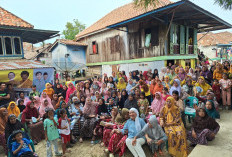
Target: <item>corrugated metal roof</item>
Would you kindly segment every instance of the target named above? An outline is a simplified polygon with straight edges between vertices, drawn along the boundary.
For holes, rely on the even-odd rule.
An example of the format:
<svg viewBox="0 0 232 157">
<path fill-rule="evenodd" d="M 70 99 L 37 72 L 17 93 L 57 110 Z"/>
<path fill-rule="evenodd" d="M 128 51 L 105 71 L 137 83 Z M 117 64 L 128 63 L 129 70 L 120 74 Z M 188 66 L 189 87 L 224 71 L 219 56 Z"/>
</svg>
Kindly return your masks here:
<svg viewBox="0 0 232 157">
<path fill-rule="evenodd" d="M 0 70 L 10 70 L 25 69 L 30 69 L 45 68 L 53 68 L 50 66 L 45 65 L 40 62 L 32 60 L 26 60 L 20 59 L 22 60 L 0 60 Z"/>
</svg>

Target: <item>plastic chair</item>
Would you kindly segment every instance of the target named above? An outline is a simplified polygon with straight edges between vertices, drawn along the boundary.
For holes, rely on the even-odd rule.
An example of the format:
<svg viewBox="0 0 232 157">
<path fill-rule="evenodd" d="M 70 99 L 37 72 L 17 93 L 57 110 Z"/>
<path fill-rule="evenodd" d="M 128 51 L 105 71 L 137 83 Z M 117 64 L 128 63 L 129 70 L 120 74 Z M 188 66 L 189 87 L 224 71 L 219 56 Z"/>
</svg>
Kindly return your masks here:
<svg viewBox="0 0 232 157">
<path fill-rule="evenodd" d="M 185 115 L 188 116 L 189 123 L 191 123 L 191 118 L 194 118 L 196 114 L 196 110 L 194 109 L 194 105 L 197 105 L 198 107 L 199 102 L 197 98 L 195 97 L 191 97 L 193 96 L 189 97 L 188 98 L 184 100 L 185 108 Z"/>
<path fill-rule="evenodd" d="M 10 135 L 7 142 L 8 152 L 8 157 L 16 157 L 16 155 L 13 155 L 12 148 L 12 144 L 14 141 L 12 135 Z M 23 138 L 25 138 L 31 141 L 30 145 L 32 148 L 33 152 L 35 152 L 35 149 L 33 141 L 32 141 L 27 133 L 23 132 L 22 136 L 23 134 Z"/>
</svg>

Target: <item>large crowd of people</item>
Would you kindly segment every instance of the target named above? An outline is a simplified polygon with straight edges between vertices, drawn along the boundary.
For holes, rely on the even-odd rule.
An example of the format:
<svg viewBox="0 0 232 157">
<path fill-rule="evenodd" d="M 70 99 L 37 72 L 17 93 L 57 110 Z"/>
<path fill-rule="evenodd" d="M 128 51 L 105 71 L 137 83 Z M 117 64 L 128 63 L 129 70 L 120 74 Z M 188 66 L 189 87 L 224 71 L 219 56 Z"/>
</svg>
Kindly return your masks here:
<svg viewBox="0 0 232 157">
<path fill-rule="evenodd" d="M 211 63 L 203 61 L 197 67 L 179 66 L 170 64 L 166 67 L 162 68 L 160 72 L 157 69 L 145 71 L 133 71 L 126 75 L 125 71 L 112 72 L 112 76 L 108 76 L 104 73 L 102 77 L 96 77 L 83 81 L 68 80 L 62 83 L 57 78 L 54 85 L 47 83 L 45 88 L 42 93 L 38 92 L 34 84 L 28 97 L 22 91 L 17 99 L 11 85 L 6 88 L 6 84 L 1 82 L 0 91 L 0 136 L 0 142 L 4 149 L 6 154 L 10 152 L 18 156 L 36 156 L 30 145 L 30 141 L 22 136 L 25 131 L 30 137 L 35 145 L 43 139 L 47 140 L 47 156 L 51 157 L 53 153 L 51 147 L 54 145 L 55 156 L 64 156 L 71 151 L 70 147 L 74 144 L 80 144 L 87 139 L 91 139 L 91 144 L 95 144 L 100 143 L 106 153 L 112 156 L 116 155 L 123 156 L 124 152 L 128 148 L 134 157 L 144 157 L 146 156 L 142 146 L 147 143 L 155 157 L 159 155 L 164 155 L 163 149 L 167 148 L 170 155 L 176 157 L 187 157 L 188 152 L 187 147 L 187 140 L 190 140 L 192 146 L 198 144 L 205 145 L 210 141 L 214 139 L 220 128 L 216 120 L 220 118 L 219 109 L 227 110 L 231 109 L 231 81 L 228 75 L 231 73 L 230 62 L 226 61 L 222 63 L 214 62 Z M 12 136 L 14 140 L 11 151 L 7 147 L 7 141 Z M 62 154 L 58 149 L 58 139 L 62 140 Z M 187 124 L 186 120 L 188 117 L 190 121 L 191 129 L 186 129 Z M 193 113 L 193 116 L 186 114 L 186 111 Z"/>
</svg>

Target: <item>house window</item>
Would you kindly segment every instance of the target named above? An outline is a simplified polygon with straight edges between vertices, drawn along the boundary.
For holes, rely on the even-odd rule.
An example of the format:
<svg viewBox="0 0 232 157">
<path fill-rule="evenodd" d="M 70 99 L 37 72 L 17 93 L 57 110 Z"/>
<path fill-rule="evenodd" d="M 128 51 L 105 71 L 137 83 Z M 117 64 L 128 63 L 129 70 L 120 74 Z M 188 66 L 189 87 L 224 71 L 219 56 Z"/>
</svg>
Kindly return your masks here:
<svg viewBox="0 0 232 157">
<path fill-rule="evenodd" d="M 12 49 L 11 38 L 10 37 L 6 37 L 4 39 L 5 41 L 5 45 L 6 55 L 12 55 L 13 53 Z"/>
<path fill-rule="evenodd" d="M 159 44 L 159 28 L 158 26 L 154 26 L 151 28 L 145 29 L 145 47 L 156 46 L 160 45 Z"/>
<path fill-rule="evenodd" d="M 180 30 L 179 25 L 174 25 L 173 36 L 173 43 L 175 44 L 179 44 L 180 42 Z"/>
<path fill-rule="evenodd" d="M 15 39 L 14 37 L 14 45 L 15 53 L 16 55 L 20 55 L 22 50 L 21 49 L 21 44 L 20 39 L 16 37 Z"/>
<path fill-rule="evenodd" d="M 3 55 L 3 51 L 2 38 L 0 36 L 0 55 Z"/>
<path fill-rule="evenodd" d="M 118 34 L 117 36 L 110 38 L 110 43 L 111 53 L 115 53 L 120 51 L 120 38 Z"/>
<path fill-rule="evenodd" d="M 98 49 L 96 41 L 93 41 L 92 44 L 92 54 L 98 54 Z"/>
</svg>

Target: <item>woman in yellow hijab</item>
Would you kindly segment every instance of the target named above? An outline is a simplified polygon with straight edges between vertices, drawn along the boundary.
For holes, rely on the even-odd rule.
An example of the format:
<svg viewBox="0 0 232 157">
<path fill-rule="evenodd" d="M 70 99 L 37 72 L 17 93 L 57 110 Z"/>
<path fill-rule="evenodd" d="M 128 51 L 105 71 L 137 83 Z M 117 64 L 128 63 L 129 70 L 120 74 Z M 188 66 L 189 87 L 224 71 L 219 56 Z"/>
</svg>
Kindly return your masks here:
<svg viewBox="0 0 232 157">
<path fill-rule="evenodd" d="M 123 89 L 126 89 L 127 84 L 122 77 L 121 79 L 120 77 L 118 84 L 117 85 L 117 90 L 118 88 L 121 92 Z"/>
<path fill-rule="evenodd" d="M 46 83 L 45 87 L 47 88 L 42 91 L 45 92 L 52 101 L 53 98 L 53 94 L 55 93 L 53 89 L 50 87 L 53 86 L 49 83 Z"/>
<path fill-rule="evenodd" d="M 8 109 L 7 107 L 8 113 L 8 115 L 14 114 L 17 118 L 18 117 L 20 113 L 20 111 L 15 102 L 13 101 L 12 100 L 9 104 Z"/>
<path fill-rule="evenodd" d="M 205 78 L 202 76 L 201 75 L 198 79 L 198 81 L 195 85 L 194 91 L 196 96 L 197 91 L 196 88 L 197 86 L 201 87 L 203 91 L 200 93 L 200 96 L 205 96 L 207 92 L 208 89 L 211 89 L 211 86 L 205 82 Z"/>
<path fill-rule="evenodd" d="M 168 137 L 168 150 L 170 155 L 177 157 L 187 157 L 187 142 L 185 129 L 183 123 L 181 119 L 181 115 L 180 110 L 175 104 L 175 99 L 172 97 L 168 97 L 166 101 L 166 104 L 162 110 L 160 114 L 160 125 L 164 127 L 165 132 Z"/>
</svg>

